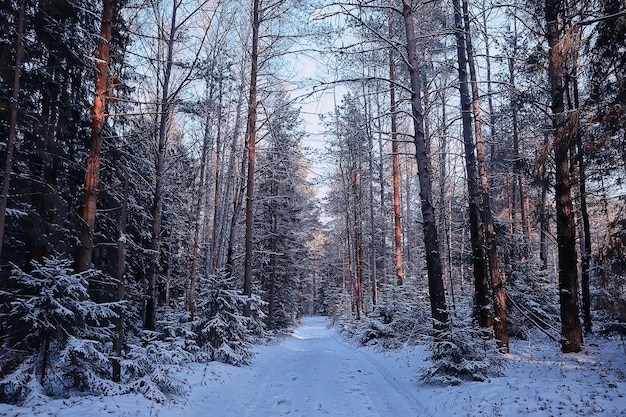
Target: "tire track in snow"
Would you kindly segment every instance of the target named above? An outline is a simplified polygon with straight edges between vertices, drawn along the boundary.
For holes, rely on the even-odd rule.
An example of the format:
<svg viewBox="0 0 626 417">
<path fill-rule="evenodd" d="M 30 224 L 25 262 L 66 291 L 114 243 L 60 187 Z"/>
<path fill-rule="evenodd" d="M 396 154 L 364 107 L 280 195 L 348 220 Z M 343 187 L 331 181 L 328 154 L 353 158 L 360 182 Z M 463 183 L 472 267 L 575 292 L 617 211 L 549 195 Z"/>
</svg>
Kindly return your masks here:
<svg viewBox="0 0 626 417">
<path fill-rule="evenodd" d="M 334 330 L 328 328 L 328 321 L 323 318 L 305 318 L 303 326 L 295 329 L 291 336 L 277 346 L 262 347 L 252 365 L 253 370 L 246 381 L 230 381 L 242 387 L 231 391 L 233 395 L 223 417 L 335 416 L 350 417 L 408 417 L 425 415 L 426 409 L 407 387 L 396 381 L 392 373 L 373 355 L 349 344 L 341 339 Z"/>
</svg>

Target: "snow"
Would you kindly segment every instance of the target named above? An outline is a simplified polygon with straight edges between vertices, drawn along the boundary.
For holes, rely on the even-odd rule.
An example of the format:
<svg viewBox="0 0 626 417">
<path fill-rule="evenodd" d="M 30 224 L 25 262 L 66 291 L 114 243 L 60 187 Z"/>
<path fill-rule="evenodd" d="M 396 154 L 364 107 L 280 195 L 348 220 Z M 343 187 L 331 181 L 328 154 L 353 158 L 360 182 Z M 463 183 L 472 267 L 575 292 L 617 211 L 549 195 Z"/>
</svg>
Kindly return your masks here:
<svg viewBox="0 0 626 417">
<path fill-rule="evenodd" d="M 256 356 L 249 367 L 235 367 L 215 362 L 207 364 L 194 364 L 185 376 L 191 388 L 188 396 L 166 404 L 154 403 L 138 395 L 125 395 L 109 397 L 78 397 L 50 400 L 37 406 L 19 407 L 0 404 L 0 416 L 41 416 L 88 417 L 109 416 L 208 417 L 355 416 L 366 417 L 455 416 L 626 416 L 626 348 L 621 340 L 589 339 L 584 350 L 576 354 L 561 354 L 556 343 L 513 340 L 504 375 L 484 382 L 472 382 L 454 386 L 429 385 L 416 379 L 421 367 L 429 365 L 426 359 L 428 353 L 423 346 L 409 347 L 393 351 L 379 352 L 370 347 L 359 348 L 342 339 L 325 318 L 311 317 L 278 344 L 255 348 Z"/>
</svg>

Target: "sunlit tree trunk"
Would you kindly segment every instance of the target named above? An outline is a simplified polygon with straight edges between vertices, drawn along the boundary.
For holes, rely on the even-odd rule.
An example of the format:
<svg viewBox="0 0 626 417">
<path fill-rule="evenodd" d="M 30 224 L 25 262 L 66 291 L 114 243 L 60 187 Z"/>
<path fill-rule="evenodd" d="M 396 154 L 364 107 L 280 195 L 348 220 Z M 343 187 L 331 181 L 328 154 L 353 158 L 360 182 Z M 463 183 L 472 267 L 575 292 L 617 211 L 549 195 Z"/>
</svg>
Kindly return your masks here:
<svg viewBox="0 0 626 417">
<path fill-rule="evenodd" d="M 481 195 L 478 185 L 478 176 L 474 140 L 472 136 L 472 100 L 469 89 L 469 79 L 467 71 L 467 62 L 465 33 L 460 0 L 453 0 L 457 49 L 463 135 L 469 204 L 470 234 L 472 253 L 476 313 L 480 327 L 487 329 L 492 328 L 492 314 L 490 306 L 490 297 L 488 281 L 488 270 L 487 257 L 485 251 L 485 242 L 484 229 L 481 220 Z"/>
<path fill-rule="evenodd" d="M 396 280 L 398 285 L 403 285 L 404 280 L 404 276 L 402 254 L 402 239 L 401 216 L 400 185 L 398 145 L 397 130 L 397 110 L 395 88 L 395 65 L 392 51 L 389 51 L 390 101 L 391 133 L 392 161 L 393 202 L 394 216 L 394 243 L 395 265 Z M 388 26 L 389 25 L 390 36 L 392 32 L 392 11 L 390 10 Z"/>
<path fill-rule="evenodd" d="M 97 200 L 97 189 L 99 180 L 102 140 L 102 134 L 105 120 L 106 100 L 109 88 L 109 71 L 110 45 L 114 12 L 114 0 L 103 0 L 103 6 L 100 37 L 98 41 L 98 56 L 96 62 L 95 83 L 96 93 L 92 113 L 90 148 L 90 153 L 87 166 L 84 195 L 83 221 L 82 226 L 80 251 L 78 269 L 84 271 L 90 268 L 92 263 Z"/>
<path fill-rule="evenodd" d="M 470 73 L 472 97 L 472 105 L 474 116 L 474 128 L 476 144 L 476 153 L 482 198 L 482 219 L 484 228 L 485 246 L 487 255 L 493 302 L 494 319 L 492 324 L 499 349 L 503 353 L 509 353 L 509 340 L 507 322 L 506 296 L 499 264 L 499 257 L 496 242 L 491 206 L 491 202 L 485 157 L 481 120 L 481 110 L 470 28 L 469 11 L 467 0 L 463 0 L 463 7 L 466 49 Z"/>
</svg>

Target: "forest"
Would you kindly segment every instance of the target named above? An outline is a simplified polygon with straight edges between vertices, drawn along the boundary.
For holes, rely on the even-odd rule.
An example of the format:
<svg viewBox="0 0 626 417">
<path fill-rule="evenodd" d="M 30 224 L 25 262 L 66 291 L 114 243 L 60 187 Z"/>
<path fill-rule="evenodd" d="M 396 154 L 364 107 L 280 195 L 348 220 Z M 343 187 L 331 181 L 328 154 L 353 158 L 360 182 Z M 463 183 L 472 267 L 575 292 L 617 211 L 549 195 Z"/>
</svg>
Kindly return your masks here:
<svg viewBox="0 0 626 417">
<path fill-rule="evenodd" d="M 554 350 L 574 354 L 584 349 L 586 336 L 623 340 L 626 327 L 626 1 L 622 0 L 175 0 L 0 0 L 0 201 L 0 402 L 21 405 L 45 397 L 139 393 L 159 403 L 185 391 L 171 372 L 193 362 L 250 365 L 254 346 L 288 333 L 305 316 L 327 316 L 355 342 L 390 350 L 409 343 L 428 343 L 432 361 L 422 378 L 444 385 L 486 379 L 512 350 L 510 339 L 548 338 Z"/>
</svg>

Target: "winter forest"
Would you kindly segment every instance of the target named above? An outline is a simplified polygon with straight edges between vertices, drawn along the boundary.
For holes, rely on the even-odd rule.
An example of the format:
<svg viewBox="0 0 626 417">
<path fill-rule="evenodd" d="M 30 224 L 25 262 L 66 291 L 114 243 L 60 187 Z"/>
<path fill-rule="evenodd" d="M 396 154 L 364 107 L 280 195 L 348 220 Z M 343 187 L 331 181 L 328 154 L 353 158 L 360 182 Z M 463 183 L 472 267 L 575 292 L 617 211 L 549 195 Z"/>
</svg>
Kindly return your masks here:
<svg viewBox="0 0 626 417">
<path fill-rule="evenodd" d="M 407 392 L 429 387 L 480 387 L 511 373 L 507 364 L 532 347 L 556 361 L 573 361 L 602 378 L 615 374 L 594 406 L 597 415 L 618 415 L 626 409 L 626 324 L 626 1 L 620 0 L 137 0 L 0 0 L 0 336 L 0 406 L 19 414 L 59 399 L 137 396 L 154 405 L 180 401 L 191 392 L 182 375 L 190 365 L 222 376 L 254 370 L 257 354 L 335 332 L 358 351 L 387 356 L 423 347 L 423 364 L 406 370 L 407 383 L 389 391 Z M 618 369 L 580 365 L 591 355 L 615 359 Z M 215 415 L 279 416 L 289 413 L 269 410 Z M 561 415 L 549 396 L 542 415 Z M 567 386 L 568 370 L 560 369 L 559 383 Z M 487 412 L 462 415 L 500 415 L 492 404 Z M 276 353 L 266 369 L 282 361 Z M 562 415 L 575 415 L 566 405 Z"/>
</svg>

